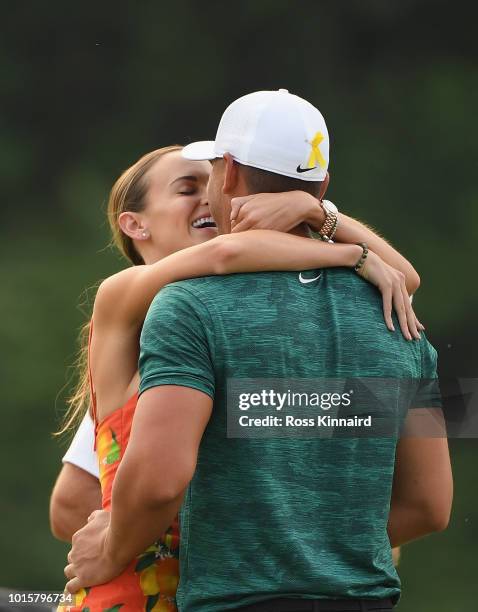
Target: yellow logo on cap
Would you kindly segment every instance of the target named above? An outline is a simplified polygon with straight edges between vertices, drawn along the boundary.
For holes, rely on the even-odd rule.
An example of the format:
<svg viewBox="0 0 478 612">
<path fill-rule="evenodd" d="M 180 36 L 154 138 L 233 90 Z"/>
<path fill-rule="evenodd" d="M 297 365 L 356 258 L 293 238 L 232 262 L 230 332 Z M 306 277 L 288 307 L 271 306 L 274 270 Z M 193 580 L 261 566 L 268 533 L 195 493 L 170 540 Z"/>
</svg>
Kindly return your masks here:
<svg viewBox="0 0 478 612">
<path fill-rule="evenodd" d="M 319 145 L 324 139 L 322 132 L 317 132 L 311 142 L 309 142 L 312 148 L 309 158 L 308 162 L 307 167 L 311 169 L 319 165 L 323 168 L 326 168 L 327 164 L 320 150 Z"/>
</svg>

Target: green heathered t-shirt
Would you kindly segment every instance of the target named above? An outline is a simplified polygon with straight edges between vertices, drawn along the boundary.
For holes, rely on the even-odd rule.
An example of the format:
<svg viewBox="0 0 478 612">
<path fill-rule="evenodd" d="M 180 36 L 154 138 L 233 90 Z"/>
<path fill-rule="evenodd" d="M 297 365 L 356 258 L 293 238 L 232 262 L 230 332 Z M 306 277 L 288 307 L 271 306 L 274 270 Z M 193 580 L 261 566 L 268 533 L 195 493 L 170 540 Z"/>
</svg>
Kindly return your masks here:
<svg viewBox="0 0 478 612">
<path fill-rule="evenodd" d="M 346 268 L 303 273 L 303 277 L 320 278 L 304 285 L 296 272 L 253 273 L 199 278 L 170 284 L 158 293 L 148 313 L 141 337 L 141 393 L 154 386 L 171 384 L 195 388 L 214 398 L 213 411 L 200 446 L 196 471 L 188 489 L 180 516 L 181 535 L 180 578 L 177 601 L 180 612 L 222 612 L 275 597 L 324 598 L 373 598 L 398 597 L 401 584 L 392 563 L 387 527 L 396 445 L 395 438 L 271 439 L 230 439 L 226 433 L 226 386 L 229 378 L 312 378 L 333 377 L 436 378 L 436 352 L 424 337 L 419 341 L 406 342 L 395 319 L 395 334 L 385 329 L 380 292 Z"/>
</svg>

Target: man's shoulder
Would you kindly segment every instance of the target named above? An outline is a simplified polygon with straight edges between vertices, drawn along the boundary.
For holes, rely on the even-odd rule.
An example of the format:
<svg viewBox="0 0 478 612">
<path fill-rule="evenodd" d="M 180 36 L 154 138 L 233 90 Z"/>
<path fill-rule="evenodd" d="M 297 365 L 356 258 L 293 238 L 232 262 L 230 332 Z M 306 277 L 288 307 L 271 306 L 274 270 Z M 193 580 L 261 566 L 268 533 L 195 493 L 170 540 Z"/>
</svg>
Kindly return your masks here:
<svg viewBox="0 0 478 612">
<path fill-rule="evenodd" d="M 301 279 L 301 272 L 283 271 L 267 271 L 208 276 L 178 281 L 167 285 L 161 289 L 156 298 L 173 296 L 193 302 L 197 300 L 206 305 L 210 303 L 215 304 L 219 301 L 231 299 L 241 296 L 256 294 L 269 291 L 271 287 L 276 288 L 278 284 L 283 285 L 285 289 L 294 293 L 294 289 L 300 290 L 306 282 Z M 322 280 L 321 289 L 334 293 L 359 295 L 366 299 L 380 302 L 379 293 L 371 284 L 361 278 L 353 271 L 347 268 L 330 268 L 326 269 L 304 272 L 304 277 L 316 276 Z"/>
<path fill-rule="evenodd" d="M 243 275 L 231 275 L 229 276 L 209 276 L 183 280 L 174 282 L 164 286 L 156 295 L 152 302 L 149 312 L 162 313 L 179 308 L 191 308 L 195 310 L 208 310 L 208 306 L 221 296 L 233 295 L 232 287 L 237 286 L 237 279 L 232 281 L 232 277 L 245 276 Z"/>
<path fill-rule="evenodd" d="M 235 275 L 229 275 L 225 276 L 217 275 L 212 275 L 210 276 L 205 276 L 177 281 L 169 284 L 164 287 L 164 289 L 181 289 L 193 294 L 200 293 L 207 291 L 209 287 L 217 286 L 219 284 L 223 284 L 224 281 Z"/>
<path fill-rule="evenodd" d="M 183 280 L 170 283 L 160 289 L 154 298 L 151 306 L 152 308 L 160 306 L 163 307 L 168 304 L 172 304 L 175 302 L 194 302 L 203 297 L 209 292 L 210 288 L 214 286 L 214 280 L 216 277 L 213 276 L 209 277 L 203 277 Z"/>
<path fill-rule="evenodd" d="M 377 290 L 372 284 L 361 277 L 351 268 L 339 267 L 337 268 L 328 268 L 324 270 L 331 287 L 337 290 L 341 289 L 355 292 L 359 294 L 376 294 Z"/>
<path fill-rule="evenodd" d="M 239 273 L 235 274 L 206 276 L 174 282 L 167 285 L 160 291 L 158 295 L 162 293 L 179 294 L 189 295 L 193 301 L 195 298 L 205 303 L 212 301 L 216 301 L 219 295 L 235 295 L 242 292 L 245 287 L 254 287 L 256 288 L 266 281 L 271 275 L 284 274 L 288 273 L 268 272 L 252 272 L 250 273 Z"/>
</svg>

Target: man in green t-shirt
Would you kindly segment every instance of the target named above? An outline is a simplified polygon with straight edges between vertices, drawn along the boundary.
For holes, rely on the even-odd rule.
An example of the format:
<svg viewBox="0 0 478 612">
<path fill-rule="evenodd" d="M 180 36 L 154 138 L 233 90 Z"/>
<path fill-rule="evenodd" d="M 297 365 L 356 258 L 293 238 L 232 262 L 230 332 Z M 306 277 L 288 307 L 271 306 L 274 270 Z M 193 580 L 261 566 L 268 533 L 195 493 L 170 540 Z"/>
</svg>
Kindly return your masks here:
<svg viewBox="0 0 478 612">
<path fill-rule="evenodd" d="M 286 272 L 243 274 L 199 278 L 168 285 L 155 297 L 142 330 L 140 364 L 140 396 L 131 437 L 142 450 L 137 469 L 150 473 L 150 486 L 140 500 L 128 500 L 118 509 L 107 536 L 111 550 L 140 551 L 169 525 L 180 507 L 181 544 L 178 607 L 181 612 L 224 612 L 228 610 L 391 610 L 400 593 L 400 582 L 392 562 L 391 545 L 397 545 L 445 526 L 451 497 L 446 493 L 421 505 L 431 491 L 449 491 L 450 477 L 446 439 L 407 439 L 397 445 L 396 432 L 409 408 L 438 408 L 436 385 L 436 352 L 424 337 L 412 342 L 384 327 L 380 294 L 353 271 L 343 268 L 304 273 Z M 211 159 L 214 165 L 209 185 L 209 203 L 220 233 L 230 232 L 231 198 L 261 191 L 306 188 L 320 196 L 328 165 L 328 133 L 321 113 L 307 102 L 282 90 L 251 94 L 234 102 L 223 115 L 215 142 L 190 144 L 182 153 L 188 159 Z M 377 399 L 375 417 L 383 410 L 393 431 L 363 435 L 355 419 L 369 416 L 350 412 L 351 394 L 360 389 Z M 295 391 L 320 397 L 307 414 L 285 405 Z M 345 415 L 353 421 L 352 434 L 331 435 L 327 418 Z M 335 211 L 328 209 L 324 233 L 330 238 L 336 226 Z M 126 470 L 118 470 L 116 494 L 127 490 Z M 299 415 L 307 430 L 297 425 Z M 130 469 L 135 459 L 128 454 Z"/>
</svg>

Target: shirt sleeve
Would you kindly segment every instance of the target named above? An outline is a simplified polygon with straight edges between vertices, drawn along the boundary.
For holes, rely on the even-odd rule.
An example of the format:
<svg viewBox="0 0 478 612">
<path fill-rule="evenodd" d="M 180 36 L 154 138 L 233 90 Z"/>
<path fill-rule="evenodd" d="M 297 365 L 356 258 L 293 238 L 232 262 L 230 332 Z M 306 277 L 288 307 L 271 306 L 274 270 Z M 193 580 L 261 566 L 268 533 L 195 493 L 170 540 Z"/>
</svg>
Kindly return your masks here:
<svg viewBox="0 0 478 612">
<path fill-rule="evenodd" d="M 66 453 L 62 459 L 62 463 L 71 463 L 91 474 L 99 479 L 99 470 L 97 454 L 94 449 L 94 427 L 93 422 L 88 412 L 87 412 L 84 417 Z"/>
<path fill-rule="evenodd" d="M 163 385 L 175 385 L 193 388 L 203 392 L 214 398 L 215 380 L 211 346 L 212 322 L 208 310 L 196 296 L 185 288 L 174 285 L 169 285 L 161 290 L 155 298 L 147 314 L 141 335 L 139 367 L 141 377 L 140 394 L 152 387 Z"/>
<path fill-rule="evenodd" d="M 442 401 L 437 371 L 437 353 L 434 347 L 424 337 L 421 348 L 422 354 L 421 374 L 414 399 L 410 408 L 442 408 Z"/>
</svg>

